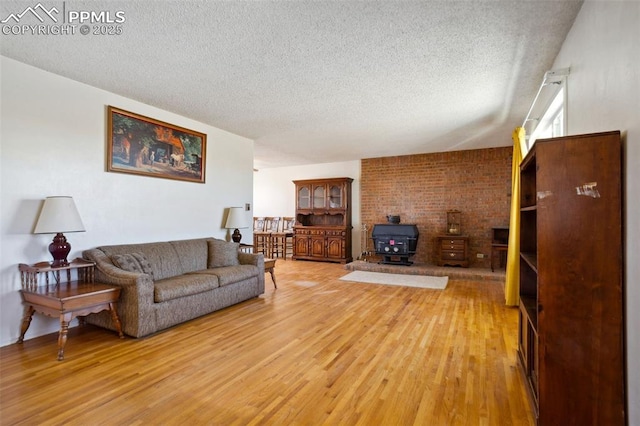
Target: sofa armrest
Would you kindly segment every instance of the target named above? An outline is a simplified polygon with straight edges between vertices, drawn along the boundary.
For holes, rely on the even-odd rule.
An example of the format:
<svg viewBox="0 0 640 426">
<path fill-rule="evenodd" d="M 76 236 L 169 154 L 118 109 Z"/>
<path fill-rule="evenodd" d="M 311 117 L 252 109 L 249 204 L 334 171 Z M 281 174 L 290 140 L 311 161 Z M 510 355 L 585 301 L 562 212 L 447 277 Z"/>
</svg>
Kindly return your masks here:
<svg viewBox="0 0 640 426">
<path fill-rule="evenodd" d="M 256 254 L 252 253 L 248 253 L 239 251 L 238 254 L 238 258 L 240 265 L 244 264 L 253 265 L 259 268 L 258 281 L 258 287 L 259 293 L 264 293 L 265 289 L 265 278 L 264 255 L 261 253 Z"/>
<path fill-rule="evenodd" d="M 256 266 L 260 267 L 261 264 L 264 270 L 264 255 L 261 253 L 253 254 L 255 253 L 238 252 L 238 259 L 240 264 L 247 264 Z"/>
<path fill-rule="evenodd" d="M 115 266 L 107 255 L 99 249 L 91 249 L 83 252 L 83 257 L 96 263 L 96 281 L 121 287 L 121 295 L 118 304 L 118 310 L 124 333 L 134 337 L 141 337 L 157 331 L 154 303 L 154 282 L 150 275 L 126 271 Z"/>
</svg>

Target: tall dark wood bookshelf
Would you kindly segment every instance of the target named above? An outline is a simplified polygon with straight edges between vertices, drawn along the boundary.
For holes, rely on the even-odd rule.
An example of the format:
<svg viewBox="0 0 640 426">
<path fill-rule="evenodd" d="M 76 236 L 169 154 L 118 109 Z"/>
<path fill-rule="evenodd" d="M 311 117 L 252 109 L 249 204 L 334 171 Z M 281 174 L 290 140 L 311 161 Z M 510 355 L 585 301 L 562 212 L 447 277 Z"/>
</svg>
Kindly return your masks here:
<svg viewBox="0 0 640 426">
<path fill-rule="evenodd" d="M 623 255 L 620 132 L 604 133 L 537 140 L 521 164 L 519 345 L 518 352 L 539 425 L 625 425 L 625 393 L 623 314 Z"/>
</svg>

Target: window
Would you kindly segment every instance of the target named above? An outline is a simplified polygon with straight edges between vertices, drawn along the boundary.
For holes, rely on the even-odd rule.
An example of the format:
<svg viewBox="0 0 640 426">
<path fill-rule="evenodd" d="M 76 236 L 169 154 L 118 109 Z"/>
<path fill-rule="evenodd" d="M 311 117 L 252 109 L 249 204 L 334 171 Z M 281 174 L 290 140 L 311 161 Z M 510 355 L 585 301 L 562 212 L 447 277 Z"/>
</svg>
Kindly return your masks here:
<svg viewBox="0 0 640 426">
<path fill-rule="evenodd" d="M 565 104 L 564 100 L 565 96 L 565 91 L 563 86 L 556 95 L 530 136 L 527 144 L 529 148 L 534 144 L 536 139 L 548 138 L 566 135 L 565 120 Z"/>
<path fill-rule="evenodd" d="M 567 91 L 566 84 L 569 73 L 569 68 L 564 69 L 548 71 L 545 75 L 542 83 L 528 113 L 523 125 L 526 135 L 526 141 L 523 156 L 531 148 L 537 139 L 563 136 L 567 134 Z"/>
</svg>

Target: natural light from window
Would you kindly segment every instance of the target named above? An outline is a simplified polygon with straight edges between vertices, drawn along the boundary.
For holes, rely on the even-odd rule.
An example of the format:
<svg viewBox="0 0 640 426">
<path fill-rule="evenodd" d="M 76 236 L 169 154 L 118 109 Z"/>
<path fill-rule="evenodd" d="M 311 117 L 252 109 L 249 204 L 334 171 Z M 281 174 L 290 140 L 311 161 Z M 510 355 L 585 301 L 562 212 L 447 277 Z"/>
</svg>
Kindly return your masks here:
<svg viewBox="0 0 640 426">
<path fill-rule="evenodd" d="M 566 135 L 565 120 L 565 91 L 563 85 L 560 89 L 549 106 L 538 124 L 529 138 L 528 145 L 529 149 L 534 144 L 536 139 L 547 138 L 562 136 Z"/>
</svg>

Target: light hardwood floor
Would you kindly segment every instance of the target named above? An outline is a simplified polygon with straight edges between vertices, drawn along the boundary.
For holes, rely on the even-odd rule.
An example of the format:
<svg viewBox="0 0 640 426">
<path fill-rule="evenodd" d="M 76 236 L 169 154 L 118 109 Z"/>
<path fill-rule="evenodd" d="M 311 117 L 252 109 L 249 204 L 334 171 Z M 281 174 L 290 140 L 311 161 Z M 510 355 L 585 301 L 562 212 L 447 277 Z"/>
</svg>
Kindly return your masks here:
<svg viewBox="0 0 640 426">
<path fill-rule="evenodd" d="M 534 423 L 516 357 L 517 333 L 517 310 L 503 305 L 503 284 L 498 282 L 451 281 L 445 291 L 344 282 L 337 279 L 348 272 L 342 265 L 298 261 L 280 260 L 276 264 L 277 291 L 266 274 L 267 290 L 262 296 L 142 339 L 118 339 L 115 333 L 90 326 L 71 329 L 63 362 L 56 361 L 56 334 L 48 335 L 0 348 L 0 424 L 135 425 L 139 424 L 244 425 L 258 424 L 301 425 L 530 425 Z"/>
</svg>

